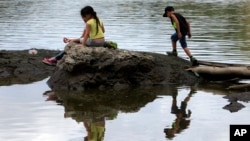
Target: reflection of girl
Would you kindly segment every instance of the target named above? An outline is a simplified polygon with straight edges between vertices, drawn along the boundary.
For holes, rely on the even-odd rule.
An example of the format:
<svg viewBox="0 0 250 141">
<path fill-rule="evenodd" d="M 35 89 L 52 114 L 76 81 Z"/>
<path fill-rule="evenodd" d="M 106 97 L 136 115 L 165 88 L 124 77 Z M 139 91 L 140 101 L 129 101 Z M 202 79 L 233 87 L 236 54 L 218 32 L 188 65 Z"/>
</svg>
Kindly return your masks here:
<svg viewBox="0 0 250 141">
<path fill-rule="evenodd" d="M 81 37 L 79 38 L 71 39 L 67 38 L 63 38 L 64 43 L 74 42 L 79 43 L 80 43 L 84 46 L 93 47 L 105 47 L 117 49 L 117 43 L 109 41 L 110 42 L 105 41 L 104 34 L 105 31 L 103 23 L 101 19 L 99 19 L 96 13 L 92 7 L 91 6 L 87 6 L 83 8 L 82 8 L 80 12 L 82 18 L 86 25 Z M 61 59 L 65 53 L 64 50 L 54 57 L 48 58 L 44 58 L 43 62 L 50 65 L 56 65 L 57 61 Z"/>
<path fill-rule="evenodd" d="M 84 139 L 84 141 L 103 141 L 104 139 L 105 125 L 105 121 L 104 117 L 100 119 L 99 119 L 96 121 L 84 121 L 84 125 L 86 129 L 88 134 Z"/>
</svg>

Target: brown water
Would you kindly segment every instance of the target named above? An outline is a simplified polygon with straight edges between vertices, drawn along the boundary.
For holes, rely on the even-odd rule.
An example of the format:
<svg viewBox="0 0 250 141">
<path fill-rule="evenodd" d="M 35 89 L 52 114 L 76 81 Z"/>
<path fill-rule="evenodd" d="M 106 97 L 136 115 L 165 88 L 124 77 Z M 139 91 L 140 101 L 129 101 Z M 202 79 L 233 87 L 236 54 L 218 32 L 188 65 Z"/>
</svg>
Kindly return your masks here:
<svg viewBox="0 0 250 141">
<path fill-rule="evenodd" d="M 249 103 L 240 102 L 247 107 L 239 111 L 232 113 L 221 108 L 229 103 L 223 96 L 231 93 L 218 84 L 220 89 L 199 84 L 195 86 L 168 86 L 146 89 L 104 93 L 111 98 L 98 96 L 99 92 L 91 93 L 92 97 L 61 97 L 65 103 L 46 101 L 47 97 L 42 94 L 49 89 L 45 81 L 24 85 L 0 86 L 0 140 L 27 141 L 38 141 L 42 140 L 57 141 L 81 141 L 88 134 L 82 122 L 94 123 L 98 121 L 105 124 L 104 141 L 153 141 L 163 141 L 171 139 L 177 141 L 188 140 L 201 141 L 229 141 L 229 124 L 250 124 L 249 117 Z M 250 64 L 250 0 L 244 0 L 171 0 L 167 2 L 159 0 L 90 0 L 82 1 L 74 0 L 70 1 L 62 0 L 49 1 L 45 0 L 0 0 L 0 49 L 15 50 L 34 48 L 57 49 L 63 49 L 62 37 L 79 37 L 84 27 L 78 10 L 86 5 L 92 5 L 104 22 L 106 30 L 106 39 L 118 42 L 119 48 L 133 50 L 155 52 L 165 54 L 166 51 L 171 50 L 170 35 L 174 32 L 168 19 L 163 18 L 162 14 L 166 5 L 170 4 L 175 7 L 176 11 L 184 15 L 191 23 L 193 38 L 188 39 L 188 45 L 192 52 L 198 59 L 223 62 Z M 171 108 L 173 101 L 173 95 L 179 92 L 176 98 L 178 108 L 185 98 L 190 98 L 187 104 L 186 112 L 191 111 L 191 116 L 184 119 L 188 126 L 172 138 L 164 133 L 164 129 L 171 129 L 176 117 Z M 180 57 L 186 57 L 179 45 L 178 49 Z M 189 95 L 191 90 L 196 91 Z"/>
</svg>

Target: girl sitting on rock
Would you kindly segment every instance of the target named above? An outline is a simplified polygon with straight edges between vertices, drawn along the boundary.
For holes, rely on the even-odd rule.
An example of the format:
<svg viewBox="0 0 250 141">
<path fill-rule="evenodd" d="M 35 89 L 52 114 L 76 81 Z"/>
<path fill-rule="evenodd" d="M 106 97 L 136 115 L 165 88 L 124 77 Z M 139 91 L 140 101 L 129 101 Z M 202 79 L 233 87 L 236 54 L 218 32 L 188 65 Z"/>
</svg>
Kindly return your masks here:
<svg viewBox="0 0 250 141">
<path fill-rule="evenodd" d="M 117 49 L 117 43 L 110 41 L 109 42 L 105 41 L 104 33 L 105 31 L 103 23 L 101 19 L 99 19 L 96 13 L 92 7 L 91 6 L 87 6 L 83 8 L 82 8 L 80 12 L 82 18 L 86 25 L 86 26 L 80 38 L 71 39 L 67 38 L 63 38 L 64 43 L 74 42 L 79 43 L 80 43 L 84 46 L 91 47 L 105 47 Z M 65 53 L 63 50 L 62 52 L 61 52 L 55 56 L 50 58 L 45 58 L 44 57 L 43 62 L 50 65 L 56 65 L 57 61 L 61 59 Z"/>
</svg>

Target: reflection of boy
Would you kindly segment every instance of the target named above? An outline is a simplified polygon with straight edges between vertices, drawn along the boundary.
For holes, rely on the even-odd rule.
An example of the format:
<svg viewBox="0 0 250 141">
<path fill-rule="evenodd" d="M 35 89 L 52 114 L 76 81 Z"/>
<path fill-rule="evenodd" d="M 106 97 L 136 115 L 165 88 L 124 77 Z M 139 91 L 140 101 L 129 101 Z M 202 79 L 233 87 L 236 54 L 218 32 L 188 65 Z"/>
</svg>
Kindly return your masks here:
<svg viewBox="0 0 250 141">
<path fill-rule="evenodd" d="M 185 118 L 186 118 L 190 117 L 191 113 L 190 109 L 189 111 L 188 109 L 188 114 L 186 113 L 187 103 L 190 99 L 190 96 L 192 95 L 188 95 L 181 103 L 180 110 L 177 105 L 176 95 L 174 96 L 173 97 L 172 105 L 171 109 L 171 113 L 176 114 L 180 114 Z"/>
<path fill-rule="evenodd" d="M 187 104 L 191 96 L 191 94 L 188 95 L 181 103 L 181 105 L 179 109 L 177 105 L 177 99 L 176 101 L 177 94 L 175 94 L 171 97 L 173 97 L 172 105 L 171 109 L 171 113 L 174 114 L 176 114 L 176 118 L 174 122 L 172 124 L 172 128 L 165 128 L 164 131 L 166 133 L 166 137 L 169 138 L 173 138 L 176 133 L 180 133 L 183 130 L 187 128 L 190 124 L 190 120 L 185 119 L 188 118 L 191 116 L 191 112 L 189 109 L 187 114 L 186 112 Z"/>
</svg>

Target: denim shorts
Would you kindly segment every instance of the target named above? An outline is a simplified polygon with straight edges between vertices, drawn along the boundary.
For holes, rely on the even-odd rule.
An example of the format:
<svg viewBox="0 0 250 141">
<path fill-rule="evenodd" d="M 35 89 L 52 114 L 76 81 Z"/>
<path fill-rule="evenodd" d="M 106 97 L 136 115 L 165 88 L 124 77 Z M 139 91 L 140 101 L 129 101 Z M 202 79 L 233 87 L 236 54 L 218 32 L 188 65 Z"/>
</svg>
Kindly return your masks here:
<svg viewBox="0 0 250 141">
<path fill-rule="evenodd" d="M 180 44 L 181 44 L 182 48 L 186 48 L 187 47 L 186 38 L 185 36 L 181 36 L 183 37 L 179 39 L 178 36 L 178 35 L 179 34 L 175 33 L 171 36 L 171 40 L 176 42 L 177 41 L 179 40 Z"/>
<path fill-rule="evenodd" d="M 96 42 L 88 38 L 86 42 L 86 46 L 91 47 L 103 47 L 105 42 L 106 41 L 100 42 Z M 82 43 L 83 39 L 84 38 L 80 38 L 80 43 Z"/>
</svg>

